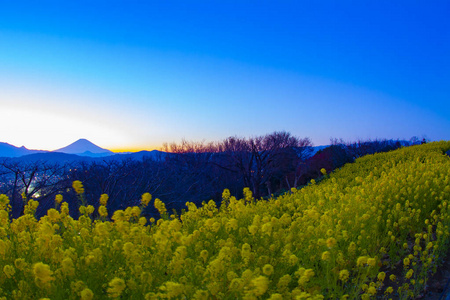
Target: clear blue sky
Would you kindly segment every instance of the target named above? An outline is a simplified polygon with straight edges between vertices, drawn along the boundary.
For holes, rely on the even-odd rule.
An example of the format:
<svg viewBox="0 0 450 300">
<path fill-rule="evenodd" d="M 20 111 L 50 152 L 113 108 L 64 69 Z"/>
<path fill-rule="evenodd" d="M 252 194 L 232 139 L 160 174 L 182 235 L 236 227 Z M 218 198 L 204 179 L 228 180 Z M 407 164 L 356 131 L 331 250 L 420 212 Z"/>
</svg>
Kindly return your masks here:
<svg viewBox="0 0 450 300">
<path fill-rule="evenodd" d="M 194 141 L 213 141 L 236 135 L 244 137 L 284 130 L 301 137 L 310 137 L 315 145 L 328 144 L 331 137 L 352 141 L 357 139 L 394 138 L 407 139 L 415 135 L 433 140 L 450 140 L 450 1 L 206 1 L 92 1 L 0 1 L 0 141 L 30 148 L 51 150 L 62 147 L 80 138 L 86 138 L 103 147 L 111 149 L 151 149 L 160 147 L 164 142 L 180 142 L 182 138 Z"/>
</svg>

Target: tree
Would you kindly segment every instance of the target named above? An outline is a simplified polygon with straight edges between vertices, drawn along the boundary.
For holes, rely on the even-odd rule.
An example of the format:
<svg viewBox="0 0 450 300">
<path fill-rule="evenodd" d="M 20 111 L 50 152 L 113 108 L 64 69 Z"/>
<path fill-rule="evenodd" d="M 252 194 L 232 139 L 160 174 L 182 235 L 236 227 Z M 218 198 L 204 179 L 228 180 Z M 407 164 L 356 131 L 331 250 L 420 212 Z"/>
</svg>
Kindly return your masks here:
<svg viewBox="0 0 450 300">
<path fill-rule="evenodd" d="M 0 192 L 7 195 L 10 199 L 13 210 L 13 217 L 18 217 L 23 214 L 23 210 L 29 199 L 34 198 L 40 202 L 39 210 L 42 211 L 48 206 L 48 199 L 53 204 L 54 196 L 68 185 L 67 174 L 70 167 L 68 164 L 62 164 L 50 163 L 41 160 L 33 161 L 29 161 L 14 159 L 3 159 L 0 163 L 0 176 L 2 176 L 2 184 Z"/>
</svg>

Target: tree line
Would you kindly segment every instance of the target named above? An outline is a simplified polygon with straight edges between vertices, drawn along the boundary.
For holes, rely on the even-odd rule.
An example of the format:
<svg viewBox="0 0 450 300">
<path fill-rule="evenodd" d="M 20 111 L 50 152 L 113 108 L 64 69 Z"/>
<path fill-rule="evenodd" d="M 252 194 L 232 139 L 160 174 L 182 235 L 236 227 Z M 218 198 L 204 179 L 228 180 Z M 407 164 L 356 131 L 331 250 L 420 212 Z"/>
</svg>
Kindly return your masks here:
<svg viewBox="0 0 450 300">
<path fill-rule="evenodd" d="M 245 138 L 233 136 L 217 142 L 191 142 L 184 140 L 180 143 L 165 144 L 160 155 L 135 160 L 131 159 L 104 160 L 58 163 L 51 163 L 45 160 L 29 161 L 7 158 L 0 159 L 0 194 L 5 194 L 10 198 L 12 207 L 12 217 L 16 218 L 23 214 L 24 205 L 32 198 L 40 202 L 36 216 L 42 216 L 55 205 L 54 199 L 57 194 L 63 195 L 63 199 L 68 202 L 73 217 L 77 217 L 78 205 L 77 195 L 71 187 L 73 181 L 78 180 L 82 182 L 85 188 L 85 198 L 88 204 L 98 207 L 98 200 L 102 194 L 109 194 L 108 208 L 110 215 L 116 210 L 139 204 L 141 195 L 148 192 L 165 202 L 168 209 L 182 210 L 188 201 L 198 204 L 211 199 L 217 202 L 221 200 L 222 191 L 226 188 L 237 197 L 241 197 L 243 188 L 250 188 L 255 198 L 266 197 L 288 191 L 292 188 L 304 185 L 312 179 L 321 176 L 320 169 L 324 168 L 329 172 L 363 155 L 393 150 L 412 143 L 388 140 L 362 141 L 347 143 L 341 140 L 332 140 L 330 145 L 314 154 L 311 139 L 293 136 L 289 132 L 281 131 L 259 136 Z M 143 213 L 149 216 L 158 216 L 151 204 Z"/>
</svg>

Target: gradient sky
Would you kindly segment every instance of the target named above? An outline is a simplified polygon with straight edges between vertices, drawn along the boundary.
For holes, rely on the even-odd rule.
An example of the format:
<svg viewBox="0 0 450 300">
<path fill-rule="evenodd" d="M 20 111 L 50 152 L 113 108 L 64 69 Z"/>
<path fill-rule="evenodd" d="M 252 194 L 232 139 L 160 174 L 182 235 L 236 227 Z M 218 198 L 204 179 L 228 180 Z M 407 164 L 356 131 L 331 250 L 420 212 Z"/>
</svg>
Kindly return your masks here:
<svg viewBox="0 0 450 300">
<path fill-rule="evenodd" d="M 102 147 L 115 150 L 157 149 L 165 142 L 180 142 L 183 138 L 193 141 L 213 141 L 236 135 L 246 137 L 284 130 L 300 137 L 310 137 L 315 145 L 328 144 L 331 137 L 350 141 L 358 139 L 426 137 L 431 140 L 450 140 L 450 1 L 210 1 L 0 1 L 0 141 L 33 149 L 55 150 L 84 137 Z"/>
</svg>

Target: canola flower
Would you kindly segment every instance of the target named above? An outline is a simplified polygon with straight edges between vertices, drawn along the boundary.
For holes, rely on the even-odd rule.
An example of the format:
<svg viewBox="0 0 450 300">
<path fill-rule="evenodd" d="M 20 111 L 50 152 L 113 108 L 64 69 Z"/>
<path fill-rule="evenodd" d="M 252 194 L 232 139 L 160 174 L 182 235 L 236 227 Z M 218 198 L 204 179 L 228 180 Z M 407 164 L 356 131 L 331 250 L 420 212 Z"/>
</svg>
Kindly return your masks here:
<svg viewBox="0 0 450 300">
<path fill-rule="evenodd" d="M 81 181 L 76 180 L 76 181 L 73 182 L 72 186 L 76 193 L 78 194 L 82 194 L 84 193 L 84 189 L 83 185 Z"/>
<path fill-rule="evenodd" d="M 107 290 L 109 296 L 113 298 L 118 298 L 122 293 L 126 287 L 125 281 L 123 279 L 115 277 L 115 278 L 110 281 L 108 285 L 109 285 L 108 289 Z"/>
<path fill-rule="evenodd" d="M 420 292 L 450 245 L 450 159 L 442 153 L 450 149 L 450 142 L 439 142 L 362 157 L 334 172 L 326 174 L 321 181 L 300 189 L 294 189 L 282 196 L 265 200 L 254 199 L 249 188 L 245 190 L 243 199 L 237 199 L 225 189 L 221 206 L 211 200 L 200 206 L 187 202 L 187 210 L 180 217 L 168 216 L 163 200 L 155 199 L 153 204 L 163 217 L 156 222 L 141 215 L 142 209 L 151 204 L 151 194 L 142 195 L 141 206 L 113 212 L 108 222 L 108 195 L 102 195 L 97 206 L 100 219 L 92 220 L 94 206 L 80 205 L 81 216 L 76 220 L 70 217 L 68 204 L 62 200 L 38 221 L 34 216 L 38 203 L 30 198 L 24 209 L 25 215 L 12 221 L 9 216 L 11 209 L 8 197 L 0 195 L 0 299 L 274 299 L 358 299 L 391 298 L 395 292 L 403 298 L 412 298 Z M 76 193 L 82 196 L 84 192 L 82 182 L 73 185 Z M 400 265 L 398 277 L 391 272 Z"/>
<path fill-rule="evenodd" d="M 145 207 L 147 207 L 150 202 L 152 198 L 152 195 L 149 193 L 144 193 L 142 196 L 141 200 L 141 204 Z"/>
<path fill-rule="evenodd" d="M 107 194 L 103 194 L 100 196 L 100 200 L 99 201 L 101 205 L 106 206 L 109 199 L 109 196 Z"/>
<path fill-rule="evenodd" d="M 63 201 L 63 196 L 61 194 L 57 194 L 55 197 L 55 201 L 58 205 L 59 204 Z"/>
</svg>

